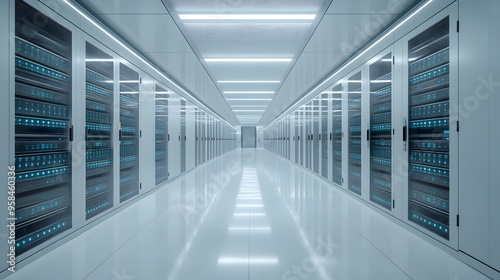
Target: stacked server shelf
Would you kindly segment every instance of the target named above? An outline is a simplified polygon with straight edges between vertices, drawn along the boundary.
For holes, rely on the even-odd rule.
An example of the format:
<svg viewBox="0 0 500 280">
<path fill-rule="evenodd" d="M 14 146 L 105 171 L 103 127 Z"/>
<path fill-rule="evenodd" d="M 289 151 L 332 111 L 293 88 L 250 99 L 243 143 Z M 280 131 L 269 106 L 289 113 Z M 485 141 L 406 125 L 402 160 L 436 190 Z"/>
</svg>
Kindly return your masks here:
<svg viewBox="0 0 500 280">
<path fill-rule="evenodd" d="M 361 195 L 361 174 L 361 110 L 361 71 L 348 78 L 348 109 L 349 143 L 348 147 L 349 151 L 348 162 L 348 172 L 349 176 L 348 185 L 348 189 L 356 194 Z"/>
<path fill-rule="evenodd" d="M 139 194 L 139 105 L 139 74 L 120 62 L 120 202 L 125 201 Z"/>
<path fill-rule="evenodd" d="M 328 126 L 328 116 L 329 94 L 325 93 L 321 95 L 321 153 L 321 175 L 326 178 L 328 178 L 328 142 L 332 139 L 329 139 Z"/>
<path fill-rule="evenodd" d="M 409 162 L 409 203 L 408 216 L 411 221 L 431 231 L 444 238 L 449 239 L 449 148 L 449 28 L 449 18 L 445 18 L 427 30 L 408 41 L 409 77 Z"/>
<path fill-rule="evenodd" d="M 70 31 L 23 2 L 16 0 L 15 11 L 15 156 L 16 178 L 16 254 L 19 255 L 71 228 L 72 224 L 71 160 L 71 129 L 72 47 L 72 35 Z"/>
<path fill-rule="evenodd" d="M 392 54 L 390 53 L 369 66 L 370 81 L 370 113 L 371 117 L 370 134 L 370 200 L 379 205 L 390 210 L 392 206 L 392 188 L 391 184 L 392 168 L 392 85 Z"/>
<path fill-rule="evenodd" d="M 312 121 L 313 129 L 312 133 L 313 147 L 313 152 L 312 156 L 313 164 L 313 170 L 314 172 L 319 174 L 320 170 L 319 171 L 320 157 L 320 121 L 320 111 L 319 113 L 320 102 L 319 98 L 315 98 L 313 101 L 312 106 Z"/>
<path fill-rule="evenodd" d="M 342 140 L 343 136 L 342 125 L 342 85 L 340 84 L 332 88 L 332 93 L 330 94 L 332 102 L 332 142 L 332 175 L 333 173 L 332 180 L 339 185 L 342 185 Z"/>
<path fill-rule="evenodd" d="M 168 127 L 168 98 L 169 94 L 168 91 L 157 85 L 155 87 L 155 157 L 155 181 L 156 185 L 160 184 L 168 180 L 168 145 L 167 141 Z"/>
<path fill-rule="evenodd" d="M 113 114 L 113 59 L 108 55 L 89 43 L 86 46 L 86 157 L 86 205 L 85 214 L 87 219 L 99 214 L 113 206 L 113 157 L 112 136 Z"/>
</svg>

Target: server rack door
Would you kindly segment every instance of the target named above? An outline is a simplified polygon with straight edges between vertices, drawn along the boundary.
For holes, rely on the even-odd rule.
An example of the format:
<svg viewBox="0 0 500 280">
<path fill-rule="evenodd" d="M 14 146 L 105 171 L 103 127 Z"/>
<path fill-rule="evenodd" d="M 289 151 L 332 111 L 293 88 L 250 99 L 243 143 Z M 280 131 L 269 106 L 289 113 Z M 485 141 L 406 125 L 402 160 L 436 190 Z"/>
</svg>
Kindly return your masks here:
<svg viewBox="0 0 500 280">
<path fill-rule="evenodd" d="M 307 139 L 306 146 L 306 168 L 308 169 L 312 169 L 312 165 L 311 167 L 312 162 L 311 158 L 312 150 L 312 143 L 311 136 L 312 132 L 311 123 L 312 114 L 311 109 L 311 103 L 308 103 L 305 108 L 305 123 Z"/>
<path fill-rule="evenodd" d="M 198 166 L 200 163 L 200 158 L 199 160 L 200 154 L 200 146 L 199 135 L 200 137 L 199 128 L 200 130 L 199 121 L 199 109 L 195 107 L 194 109 L 195 121 L 195 148 L 196 146 L 195 155 L 195 166 Z"/>
<path fill-rule="evenodd" d="M 86 120 L 85 140 L 86 142 L 86 161 L 85 218 L 88 219 L 105 211 L 113 207 L 113 167 L 114 163 L 113 150 L 113 111 L 114 65 L 113 58 L 87 41 L 86 46 Z"/>
<path fill-rule="evenodd" d="M 202 113 L 201 119 L 202 125 L 202 161 L 203 163 L 206 162 L 207 156 L 207 135 L 207 121 L 206 114 L 203 110 Z"/>
<path fill-rule="evenodd" d="M 139 105 L 139 74 L 134 70 L 122 63 L 120 63 L 120 142 L 120 203 L 125 201 L 139 194 Z"/>
<path fill-rule="evenodd" d="M 11 79 L 14 70 L 9 63 L 2 63 L 0 66 L 0 72 L 6 74 L 0 75 L 0 92 L 4 92 L 3 100 L 0 104 L 0 110 L 2 118 L 5 121 L 0 122 L 0 131 L 4 132 L 0 137 L 0 142 L 3 143 L 3 147 L 0 151 L 0 164 L 5 167 L 12 166 L 12 161 L 15 157 L 15 135 L 13 121 L 16 117 L 11 115 L 10 108 L 15 98 L 14 94 L 10 94 L 14 91 L 14 86 Z M 11 1 L 2 1 L 0 4 L 0 18 L 3 18 L 0 22 L 0 33 L 3 38 L 8 38 L 8 34 L 12 34 L 12 18 L 14 7 Z M 9 266 L 7 253 L 10 247 L 8 242 L 0 242 L 0 252 L 6 252 L 0 259 L 0 271 L 7 271 Z M 10 47 L 10 40 L 1 40 L 0 47 L 3 50 L 10 50 L 0 52 L 0 61 L 9 61 L 13 51 Z M 14 184 L 15 176 L 11 176 L 7 171 L 0 173 L 0 181 L 7 183 L 7 190 L 13 189 L 12 184 Z M 8 211 L 0 211 L 0 219 L 6 222 L 8 217 Z M 8 195 L 6 190 L 0 194 L 0 201 L 8 201 Z"/>
<path fill-rule="evenodd" d="M 390 211 L 392 207 L 392 140 L 392 77 L 393 53 L 389 52 L 374 62 L 369 65 L 370 109 L 370 127 L 369 131 L 370 155 L 370 179 L 369 181 L 370 201 Z"/>
<path fill-rule="evenodd" d="M 299 145 L 300 149 L 299 153 L 300 163 L 301 166 L 305 166 L 305 159 L 304 161 L 305 153 L 304 149 L 305 143 L 305 135 L 304 128 L 305 130 L 304 120 L 305 116 L 304 115 L 304 111 L 302 106 L 300 109 L 299 107 L 300 112 L 298 113 L 300 114 L 299 121 Z"/>
<path fill-rule="evenodd" d="M 320 139 L 321 135 L 320 128 L 320 101 L 318 97 L 313 100 L 312 106 L 313 108 L 312 124 L 313 126 L 312 136 L 313 152 L 312 156 L 313 166 L 313 171 L 318 174 L 320 174 Z"/>
<path fill-rule="evenodd" d="M 321 175 L 326 178 L 328 178 L 328 173 L 329 169 L 328 160 L 329 153 L 328 152 L 329 137 L 328 120 L 328 104 L 329 100 L 328 93 L 325 93 L 321 95 L 321 134 Z"/>
<path fill-rule="evenodd" d="M 361 107 L 361 99 L 362 73 L 359 71 L 348 78 L 347 91 L 348 89 L 348 115 L 349 135 L 348 158 L 348 172 L 349 176 L 348 183 L 348 190 L 349 190 L 361 196 L 362 190 L 361 153 L 362 148 L 361 145 L 362 141 L 361 136 L 361 118 L 362 114 Z"/>
<path fill-rule="evenodd" d="M 168 169 L 169 179 L 176 177 L 181 173 L 181 143 L 180 139 L 181 129 L 181 113 L 180 115 L 181 101 L 179 95 L 173 91 L 169 91 L 168 114 L 168 128 L 169 130 L 167 138 L 169 155 L 168 159 Z"/>
<path fill-rule="evenodd" d="M 180 117 L 181 128 L 179 138 L 181 149 L 181 173 L 185 172 L 186 170 L 186 100 L 182 99 L 181 98 Z"/>
<path fill-rule="evenodd" d="M 187 101 L 186 110 L 186 128 L 185 137 L 186 155 L 186 170 L 190 170 L 195 167 L 195 148 L 196 144 L 195 137 L 195 109 L 193 104 Z"/>
<path fill-rule="evenodd" d="M 66 231 L 72 227 L 72 162 L 71 155 L 72 151 L 70 142 L 72 137 L 71 115 L 72 89 L 72 32 L 27 4 L 20 1 L 15 1 L 15 39 L 14 43 L 15 55 L 15 149 L 16 209 L 15 214 L 16 252 L 18 256 Z M 44 24 L 40 25 L 34 20 L 43 20 Z"/>
<path fill-rule="evenodd" d="M 343 120 L 342 116 L 343 112 L 342 102 L 343 92 L 342 84 L 340 83 L 332 88 L 332 93 L 330 94 L 332 101 L 332 181 L 341 186 L 343 182 L 343 173 L 342 169 L 343 163 L 343 130 L 342 126 Z"/>
<path fill-rule="evenodd" d="M 295 111 L 294 114 L 294 139 L 293 139 L 295 143 L 294 150 L 295 155 L 294 159 L 296 164 L 299 164 L 300 159 L 300 155 L 299 151 L 300 151 L 299 131 L 300 127 L 300 123 L 299 112 Z"/>
<path fill-rule="evenodd" d="M 454 216 L 458 213 L 458 203 L 457 199 L 458 191 L 457 173 L 458 161 L 457 136 L 456 126 L 450 123 L 450 109 L 457 104 L 457 67 L 455 63 L 458 59 L 456 54 L 457 36 L 454 28 L 457 17 L 455 8 L 453 13 L 440 14 L 408 35 L 403 41 L 406 54 L 407 68 L 404 73 L 407 83 L 405 87 L 406 94 L 407 118 L 405 125 L 408 135 L 405 142 L 409 162 L 407 196 L 407 218 L 410 224 L 434 234 L 450 245 L 456 247 L 458 243 L 457 229 Z"/>
<path fill-rule="evenodd" d="M 155 181 L 156 185 L 160 184 L 168 180 L 168 176 L 168 95 L 168 91 L 156 84 L 155 89 L 155 111 L 156 115 L 155 124 L 155 165 L 156 163 L 155 172 Z"/>
</svg>

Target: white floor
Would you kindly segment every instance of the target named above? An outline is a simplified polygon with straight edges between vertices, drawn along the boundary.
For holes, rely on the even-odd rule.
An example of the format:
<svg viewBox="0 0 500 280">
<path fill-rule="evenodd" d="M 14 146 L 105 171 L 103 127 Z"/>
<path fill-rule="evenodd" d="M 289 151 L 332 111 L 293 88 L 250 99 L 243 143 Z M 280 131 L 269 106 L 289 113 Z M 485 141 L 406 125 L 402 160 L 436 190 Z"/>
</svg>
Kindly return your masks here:
<svg viewBox="0 0 500 280">
<path fill-rule="evenodd" d="M 127 280 L 138 279 L 206 280 L 273 279 L 279 280 L 330 279 L 419 279 L 478 280 L 487 278 L 466 265 L 407 231 L 311 173 L 264 150 L 243 149 L 234 151 L 202 166 L 178 180 L 157 190 L 128 208 L 26 266 L 6 279 L 72 279 Z"/>
</svg>

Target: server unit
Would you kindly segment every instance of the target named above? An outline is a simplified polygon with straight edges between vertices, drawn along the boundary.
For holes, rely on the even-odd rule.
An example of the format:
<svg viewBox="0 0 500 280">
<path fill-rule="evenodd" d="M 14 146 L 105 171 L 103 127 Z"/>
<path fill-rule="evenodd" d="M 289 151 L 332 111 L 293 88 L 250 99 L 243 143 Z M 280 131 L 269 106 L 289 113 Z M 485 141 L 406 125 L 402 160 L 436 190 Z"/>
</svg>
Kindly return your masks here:
<svg viewBox="0 0 500 280">
<path fill-rule="evenodd" d="M 392 53 L 389 53 L 369 66 L 370 108 L 370 128 L 369 132 L 370 150 L 370 200 L 375 203 L 389 210 L 392 208 L 392 66 L 393 62 Z"/>
<path fill-rule="evenodd" d="M 329 98 L 328 93 L 323 93 L 321 96 L 321 140 L 321 175 L 326 178 L 328 178 L 329 165 L 328 164 L 329 151 L 328 146 L 329 142 L 331 139 L 329 133 L 328 122 L 329 108 Z"/>
<path fill-rule="evenodd" d="M 88 42 L 86 44 L 86 129 L 85 133 L 86 147 L 86 209 L 85 214 L 87 219 L 99 214 L 113 207 L 113 166 L 114 162 L 113 153 L 113 140 L 112 136 L 113 128 L 113 110 L 114 62 L 113 58 Z"/>
<path fill-rule="evenodd" d="M 16 0 L 15 9 L 15 155 L 16 179 L 16 252 L 18 256 L 72 227 L 72 187 L 71 178 L 72 162 L 71 155 L 72 127 L 71 123 L 72 79 L 72 32 L 25 3 Z M 43 20 L 45 24 L 37 24 L 36 20 Z"/>
<path fill-rule="evenodd" d="M 361 136 L 361 118 L 362 114 L 361 109 L 361 89 L 362 81 L 361 79 L 362 75 L 361 71 L 352 75 L 348 80 L 347 91 L 348 89 L 348 124 L 349 130 L 348 161 L 348 172 L 349 176 L 348 183 L 348 189 L 356 194 L 361 195 L 362 190 L 361 181 L 362 183 L 361 161 L 362 151 L 361 144 L 362 141 Z"/>
<path fill-rule="evenodd" d="M 158 85 L 155 85 L 155 181 L 156 185 L 160 184 L 164 182 L 168 179 L 168 143 L 167 139 L 168 135 L 168 100 L 169 92 Z"/>
<path fill-rule="evenodd" d="M 330 94 L 332 101 L 332 181 L 341 186 L 343 182 L 342 175 L 342 155 L 343 157 L 342 148 L 343 143 L 342 116 L 342 95 L 342 84 L 338 84 L 332 88 L 332 93 Z"/>
<path fill-rule="evenodd" d="M 409 160 L 408 193 L 408 219 L 414 223 L 446 239 L 450 237 L 450 131 L 450 63 L 450 18 L 446 17 L 429 28 L 410 39 L 407 44 L 408 52 L 408 122 L 405 128 L 408 133 L 407 143 Z"/>
<path fill-rule="evenodd" d="M 120 202 L 123 202 L 139 194 L 139 105 L 139 74 L 134 70 L 120 62 L 120 140 Z"/>
</svg>

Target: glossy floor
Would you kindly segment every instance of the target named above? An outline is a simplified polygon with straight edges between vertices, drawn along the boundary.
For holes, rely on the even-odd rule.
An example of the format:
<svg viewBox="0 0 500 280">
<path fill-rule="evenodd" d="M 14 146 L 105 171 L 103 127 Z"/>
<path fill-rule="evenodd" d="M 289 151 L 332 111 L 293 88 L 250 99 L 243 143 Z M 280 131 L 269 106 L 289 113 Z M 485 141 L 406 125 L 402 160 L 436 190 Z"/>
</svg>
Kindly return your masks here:
<svg viewBox="0 0 500 280">
<path fill-rule="evenodd" d="M 107 279 L 117 280 L 148 279 L 190 280 L 287 279 L 293 280 L 314 279 L 419 279 L 479 280 L 487 278 L 461 262 L 398 226 L 350 196 L 309 172 L 264 150 L 245 149 L 231 152 L 200 167 L 181 178 L 158 189 L 134 204 L 23 268 L 7 279 Z"/>
</svg>

